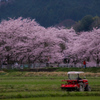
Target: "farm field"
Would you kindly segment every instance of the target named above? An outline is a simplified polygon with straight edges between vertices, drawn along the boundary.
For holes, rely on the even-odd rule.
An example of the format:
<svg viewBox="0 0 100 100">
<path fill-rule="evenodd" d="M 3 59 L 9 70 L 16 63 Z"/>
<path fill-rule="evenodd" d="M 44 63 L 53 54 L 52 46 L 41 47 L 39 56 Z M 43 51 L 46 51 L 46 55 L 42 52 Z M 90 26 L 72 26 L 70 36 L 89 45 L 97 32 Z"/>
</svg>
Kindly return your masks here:
<svg viewBox="0 0 100 100">
<path fill-rule="evenodd" d="M 3 100 L 5 99 L 10 100 L 41 100 L 39 99 L 48 100 L 61 100 L 61 99 L 65 100 L 67 97 L 70 100 L 72 100 L 74 98 L 78 98 L 83 100 L 83 97 L 85 100 L 89 100 L 89 99 L 93 100 L 97 99 L 98 100 L 100 99 L 100 78 L 99 73 L 86 73 L 86 76 L 92 89 L 92 91 L 90 92 L 72 92 L 62 91 L 60 88 L 61 82 L 62 84 L 61 80 L 66 79 L 67 79 L 67 73 L 65 72 L 2 72 L 4 71 L 0 72 L 0 99 Z"/>
<path fill-rule="evenodd" d="M 28 98 L 14 99 L 15 100 L 100 100 L 100 97 L 98 96 L 94 96 L 88 97 L 84 96 L 86 97 L 80 97 L 76 96 L 78 97 L 48 97 L 34 98 Z M 12 99 L 6 99 L 9 100 L 14 100 Z M 5 99 L 0 99 L 3 100 Z"/>
</svg>

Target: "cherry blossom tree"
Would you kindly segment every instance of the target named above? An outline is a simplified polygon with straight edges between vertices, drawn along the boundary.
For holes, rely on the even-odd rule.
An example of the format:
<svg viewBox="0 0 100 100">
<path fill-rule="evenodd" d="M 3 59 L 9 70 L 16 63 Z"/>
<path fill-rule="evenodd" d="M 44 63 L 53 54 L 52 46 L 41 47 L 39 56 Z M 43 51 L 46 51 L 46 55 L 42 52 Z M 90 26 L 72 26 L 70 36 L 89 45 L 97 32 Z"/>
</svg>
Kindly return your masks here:
<svg viewBox="0 0 100 100">
<path fill-rule="evenodd" d="M 53 63 L 57 62 L 58 63 L 62 63 L 63 59 L 66 57 L 76 64 L 77 62 L 81 62 L 85 59 L 89 61 L 90 59 L 90 61 L 94 60 L 96 62 L 100 60 L 100 29 L 94 29 L 93 31 L 89 32 L 82 32 L 78 34 L 77 35 L 73 28 L 69 29 L 63 28 L 57 28 L 53 27 L 45 28 L 39 25 L 34 19 L 32 20 L 28 18 L 27 19 L 23 19 L 21 16 L 20 18 L 16 19 L 3 20 L 0 24 L 0 57 L 1 61 L 7 61 L 7 62 L 12 64 L 13 62 L 26 63 L 34 63 L 39 62 L 39 63 L 43 62 L 44 63 L 48 62 L 48 58 L 49 58 L 49 62 Z"/>
<path fill-rule="evenodd" d="M 1 22 L 0 27 L 1 38 L 0 38 L 1 40 L 1 44 L 3 44 L 3 49 L 2 53 L 5 57 L 5 55 L 15 56 L 16 57 L 11 57 L 9 58 L 13 58 L 17 57 L 16 53 L 17 51 L 17 55 L 19 51 L 20 53 L 18 54 L 21 54 L 20 49 L 18 51 L 17 46 L 20 45 L 22 46 L 21 48 L 25 47 L 23 48 L 25 48 L 32 39 L 33 32 L 36 32 L 37 30 L 37 26 L 39 26 L 41 28 L 34 20 L 26 19 L 19 18 L 15 20 L 13 19 L 9 19 L 11 20 L 5 21 L 5 20 Z M 8 48 L 9 46 L 10 50 L 8 52 L 8 49 L 4 49 L 4 48 Z M 31 27 L 35 26 L 34 27 L 34 28 Z M 22 45 L 20 44 L 23 44 L 23 46 Z M 24 49 L 23 52 L 24 54 Z"/>
<path fill-rule="evenodd" d="M 97 62 L 97 58 L 98 59 L 100 60 L 100 29 L 94 29 L 93 31 L 89 32 L 84 32 L 80 33 L 80 34 L 74 42 L 73 47 L 70 48 L 71 54 L 72 52 L 71 56 L 72 55 L 80 61 L 83 61 L 84 59 L 89 61 L 93 61 L 93 60 Z"/>
<path fill-rule="evenodd" d="M 0 41 L 1 45 L 0 47 L 4 49 L 1 49 L 2 55 L 2 56 L 6 58 L 8 63 L 9 63 L 10 59 L 12 61 L 21 61 L 21 63 L 39 62 L 45 62 L 45 59 L 47 59 L 47 57 L 50 57 L 50 62 L 61 62 L 63 57 L 63 51 L 66 49 L 67 43 L 71 42 L 71 39 L 73 35 L 69 31 L 68 29 L 60 29 L 52 27 L 48 28 L 47 29 L 41 26 L 33 20 L 27 19 L 22 19 L 21 17 L 17 19 L 11 19 L 7 21 L 5 20 L 1 22 L 0 27 L 0 37 L 1 35 Z M 66 34 L 66 38 L 65 36 Z"/>
</svg>

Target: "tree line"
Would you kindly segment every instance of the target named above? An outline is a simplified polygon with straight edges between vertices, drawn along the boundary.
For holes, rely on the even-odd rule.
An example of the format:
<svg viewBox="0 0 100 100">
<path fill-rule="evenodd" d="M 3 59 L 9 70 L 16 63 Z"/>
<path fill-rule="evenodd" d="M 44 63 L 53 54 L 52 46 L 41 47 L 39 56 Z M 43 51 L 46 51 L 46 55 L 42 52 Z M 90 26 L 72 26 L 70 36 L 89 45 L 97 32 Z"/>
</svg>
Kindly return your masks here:
<svg viewBox="0 0 100 100">
<path fill-rule="evenodd" d="M 94 17 L 90 15 L 88 15 L 84 17 L 78 22 L 73 26 L 76 32 L 86 31 L 90 31 L 94 29 L 92 28 L 100 28 L 100 17 L 96 16 Z"/>
<path fill-rule="evenodd" d="M 100 16 L 100 10 L 99 12 L 100 7 L 99 4 L 100 6 L 100 1 L 98 0 L 85 0 L 87 1 L 83 0 L 23 0 L 25 1 L 21 0 L 10 0 L 11 2 L 7 4 L 6 3 L 2 5 L 0 5 L 0 20 L 4 19 L 8 19 L 8 17 L 13 18 L 17 18 L 21 16 L 24 18 L 30 17 L 32 19 L 36 19 L 37 22 L 41 24 L 39 25 L 45 26 L 43 27 L 48 27 L 53 26 L 59 23 L 64 20 L 69 19 L 73 19 L 71 20 L 77 21 L 81 20 L 84 16 L 88 15 L 92 15 L 93 17 L 96 16 Z"/>
<path fill-rule="evenodd" d="M 48 61 L 51 63 L 62 63 L 64 58 L 66 58 L 70 59 L 70 62 L 79 63 L 83 62 L 84 60 L 90 62 L 100 63 L 100 28 L 94 28 L 92 31 L 80 32 L 77 34 L 73 28 L 69 29 L 58 27 L 60 28 L 50 27 L 46 28 L 38 24 L 34 19 L 32 20 L 28 18 L 25 19 L 21 17 L 17 18 L 19 19 L 15 19 L 3 20 L 0 24 L 0 63 L 7 62 L 8 64 L 12 64 L 16 62 L 21 63 L 19 64 L 28 63 L 26 64 L 35 63 L 47 63 Z"/>
</svg>

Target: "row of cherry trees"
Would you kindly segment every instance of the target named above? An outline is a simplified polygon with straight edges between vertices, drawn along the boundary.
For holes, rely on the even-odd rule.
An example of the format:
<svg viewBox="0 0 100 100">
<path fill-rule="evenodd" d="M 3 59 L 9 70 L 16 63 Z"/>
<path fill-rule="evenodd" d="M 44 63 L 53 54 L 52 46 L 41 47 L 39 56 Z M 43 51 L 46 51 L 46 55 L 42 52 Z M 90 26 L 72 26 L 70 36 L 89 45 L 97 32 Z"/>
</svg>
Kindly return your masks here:
<svg viewBox="0 0 100 100">
<path fill-rule="evenodd" d="M 21 18 L 15 19 L 3 20 L 0 24 L 0 58 L 2 62 L 8 61 L 6 62 L 9 63 L 17 62 L 22 63 L 29 63 L 42 62 L 44 63 L 50 61 L 48 62 L 54 63 L 56 62 L 61 63 L 63 60 L 63 58 L 67 57 L 74 61 L 80 62 L 85 59 L 86 60 L 90 61 L 92 60 L 97 61 L 97 59 L 100 59 L 100 29 L 94 29 L 93 31 L 89 32 L 82 32 L 78 34 L 72 29 L 58 28 L 53 27 L 45 28 L 39 25 L 33 18 L 33 20 L 26 18 L 28 19 L 24 19 L 20 17 Z"/>
<path fill-rule="evenodd" d="M 96 62 L 94 63 L 99 64 L 100 62 L 100 29 L 93 29 L 92 31 L 88 32 L 82 32 L 78 34 L 80 35 L 78 35 L 76 40 L 74 42 L 72 47 L 71 47 L 67 50 L 66 51 L 67 54 L 69 54 L 69 57 L 72 57 L 74 61 L 75 59 L 76 63 L 84 61 L 84 60 L 88 62 Z"/>
</svg>

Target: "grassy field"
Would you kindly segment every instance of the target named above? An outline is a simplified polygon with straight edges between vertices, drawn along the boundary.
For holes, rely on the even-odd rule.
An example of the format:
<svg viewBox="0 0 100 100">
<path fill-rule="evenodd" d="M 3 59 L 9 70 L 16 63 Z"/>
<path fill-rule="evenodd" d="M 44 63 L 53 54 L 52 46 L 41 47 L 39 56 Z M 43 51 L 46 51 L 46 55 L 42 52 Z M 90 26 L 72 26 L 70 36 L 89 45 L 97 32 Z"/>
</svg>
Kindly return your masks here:
<svg viewBox="0 0 100 100">
<path fill-rule="evenodd" d="M 82 98 L 86 99 L 84 100 L 89 100 L 89 99 L 93 100 L 97 99 L 98 100 L 100 99 L 100 73 L 91 73 L 89 72 L 85 73 L 90 85 L 92 89 L 92 91 L 90 92 L 69 92 L 60 90 L 61 80 L 66 79 L 67 79 L 67 73 L 65 72 L 7 72 L 1 71 L 0 74 L 0 99 L 15 100 L 40 100 L 41 97 L 44 100 L 61 100 L 61 99 L 65 100 L 66 98 L 70 100 L 71 100 L 75 97 L 83 100 Z"/>
<path fill-rule="evenodd" d="M 84 97 L 46 97 L 32 98 L 26 98 L 12 99 L 6 99 L 9 100 L 100 100 L 100 97 L 98 96 L 93 96 L 89 97 L 91 96 L 87 97 L 86 96 Z M 2 98 L 1 100 L 3 100 Z"/>
</svg>

